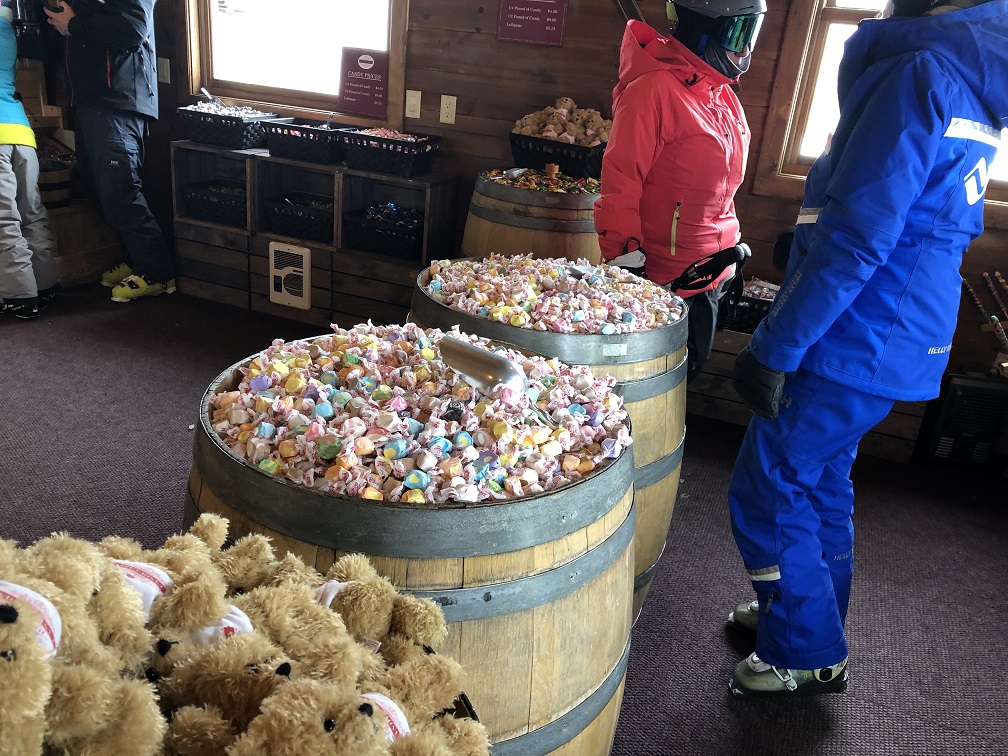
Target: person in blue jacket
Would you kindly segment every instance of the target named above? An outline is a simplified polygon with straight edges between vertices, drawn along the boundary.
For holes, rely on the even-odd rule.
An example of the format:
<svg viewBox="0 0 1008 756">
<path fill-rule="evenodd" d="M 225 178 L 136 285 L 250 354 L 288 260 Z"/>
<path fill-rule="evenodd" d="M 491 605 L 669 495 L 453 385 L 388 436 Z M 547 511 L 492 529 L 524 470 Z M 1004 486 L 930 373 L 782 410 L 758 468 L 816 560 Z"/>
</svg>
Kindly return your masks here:
<svg viewBox="0 0 1008 756">
<path fill-rule="evenodd" d="M 101 284 L 112 288 L 112 300 L 118 303 L 176 291 L 172 253 L 143 194 L 140 173 L 144 159 L 144 144 L 152 121 L 158 119 L 158 97 L 153 13 L 156 0 L 51 0 L 59 9 L 44 8 L 51 26 L 66 39 L 66 72 L 74 116 L 77 159 L 86 190 L 97 202 L 106 221 L 117 232 L 127 259 L 101 275 Z"/>
<path fill-rule="evenodd" d="M 18 43 L 12 24 L 14 17 L 13 3 L 7 0 L 0 1 L 0 310 L 21 319 L 34 319 L 60 292 L 54 255 L 56 247 L 38 185 L 39 169 L 35 135 L 15 90 Z"/>
<path fill-rule="evenodd" d="M 967 246 L 983 232 L 984 193 L 1008 117 L 1008 0 L 894 0 L 890 17 L 863 21 L 847 43 L 838 74 L 840 117 L 829 147 L 810 169 L 785 276 L 772 308 L 736 361 L 733 383 L 754 413 L 736 461 L 728 492 L 734 537 L 758 600 L 738 605 L 729 621 L 756 631 L 756 652 L 735 667 L 728 686 L 736 696 L 783 696 L 843 691 L 848 683 L 848 649 L 844 630 L 853 573 L 853 490 L 850 473 L 860 439 L 888 414 L 895 400 L 919 401 L 937 397 L 948 360 L 961 296 L 960 264 Z"/>
</svg>

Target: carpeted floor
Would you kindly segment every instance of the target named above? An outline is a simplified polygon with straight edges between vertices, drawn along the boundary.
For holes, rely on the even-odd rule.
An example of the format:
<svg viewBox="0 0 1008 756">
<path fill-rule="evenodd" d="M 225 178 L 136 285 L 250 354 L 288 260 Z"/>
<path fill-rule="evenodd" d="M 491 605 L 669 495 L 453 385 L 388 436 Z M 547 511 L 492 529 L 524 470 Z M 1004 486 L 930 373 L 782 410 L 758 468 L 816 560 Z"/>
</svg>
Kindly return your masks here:
<svg viewBox="0 0 1008 756">
<path fill-rule="evenodd" d="M 729 668 L 751 650 L 750 641 L 725 633 L 726 613 L 751 592 L 730 533 L 724 494 L 742 428 L 689 415 L 679 499 L 664 556 L 635 629 L 622 712 L 613 753 L 620 756 L 739 755 L 948 756 L 1008 753 L 1008 722 L 1001 688 L 1008 659 L 1004 626 L 1008 611 L 1008 482 L 998 474 L 954 468 L 903 466 L 866 458 L 856 463 L 856 574 L 847 632 L 851 649 L 851 686 L 845 694 L 790 702 L 737 701 L 726 693 Z M 0 426 L 0 536 L 27 543 L 58 529 L 92 540 L 114 533 L 131 536 L 152 547 L 181 527 L 183 494 L 191 459 L 192 429 L 203 392 L 224 369 L 265 347 L 273 338 L 294 339 L 319 333 L 321 329 L 178 295 L 120 305 L 108 302 L 108 291 L 96 286 L 71 290 L 37 322 L 1 318 L 3 422 Z"/>
</svg>

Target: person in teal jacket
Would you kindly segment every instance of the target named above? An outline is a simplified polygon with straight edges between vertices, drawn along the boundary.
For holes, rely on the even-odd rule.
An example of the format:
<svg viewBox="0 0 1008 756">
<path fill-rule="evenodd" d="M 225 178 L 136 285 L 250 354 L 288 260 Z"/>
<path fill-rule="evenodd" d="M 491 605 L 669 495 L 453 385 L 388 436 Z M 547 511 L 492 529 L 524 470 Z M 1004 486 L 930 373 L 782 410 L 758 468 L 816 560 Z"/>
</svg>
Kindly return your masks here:
<svg viewBox="0 0 1008 756">
<path fill-rule="evenodd" d="M 890 17 L 863 21 L 847 43 L 838 73 L 839 120 L 829 147 L 810 169 L 784 281 L 770 311 L 736 361 L 735 386 L 754 413 L 739 452 L 728 491 L 734 536 L 758 600 L 739 605 L 728 619 L 756 632 L 756 652 L 736 666 L 729 687 L 737 697 L 832 693 L 846 688 L 848 651 L 844 630 L 853 573 L 853 489 L 850 473 L 860 439 L 888 414 L 895 400 L 918 401 L 938 396 L 956 326 L 961 290 L 960 262 L 968 246 L 983 231 L 984 195 L 1008 115 L 1008 0 L 894 0 Z"/>
<path fill-rule="evenodd" d="M 49 229 L 48 218 L 38 187 L 39 166 L 35 136 L 21 103 L 15 96 L 17 41 L 11 25 L 14 13 L 7 2 L 0 4 L 0 310 L 23 319 L 37 318 L 42 309 L 56 297 L 60 289 L 53 257 L 56 245 Z"/>
</svg>

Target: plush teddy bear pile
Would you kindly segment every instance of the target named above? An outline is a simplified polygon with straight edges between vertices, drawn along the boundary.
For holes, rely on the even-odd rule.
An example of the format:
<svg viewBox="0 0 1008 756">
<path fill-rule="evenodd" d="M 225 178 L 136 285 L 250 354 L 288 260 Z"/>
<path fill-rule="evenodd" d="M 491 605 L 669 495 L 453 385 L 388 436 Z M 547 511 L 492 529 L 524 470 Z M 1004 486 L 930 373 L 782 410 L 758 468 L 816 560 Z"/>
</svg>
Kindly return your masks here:
<svg viewBox="0 0 1008 756">
<path fill-rule="evenodd" d="M 150 550 L 129 539 L 113 536 L 95 544 L 58 533 L 24 548 L 0 539 L 0 726 L 4 755 L 31 756 L 56 752 L 85 756 L 120 753 L 136 756 L 249 756 L 253 754 L 353 754 L 357 756 L 479 756 L 490 753 L 486 730 L 475 720 L 450 714 L 462 690 L 462 671 L 457 662 L 433 652 L 447 635 L 443 614 L 433 602 L 398 593 L 360 554 L 341 557 L 324 576 L 291 553 L 278 557 L 267 537 L 252 534 L 229 543 L 227 519 L 204 513 L 187 532 L 170 537 L 161 548 Z"/>
<path fill-rule="evenodd" d="M 608 141 L 612 125 L 611 119 L 604 119 L 599 111 L 594 109 L 578 108 L 571 97 L 559 97 L 553 105 L 526 115 L 516 121 L 512 132 L 524 135 L 550 139 L 588 147 L 593 147 Z"/>
</svg>

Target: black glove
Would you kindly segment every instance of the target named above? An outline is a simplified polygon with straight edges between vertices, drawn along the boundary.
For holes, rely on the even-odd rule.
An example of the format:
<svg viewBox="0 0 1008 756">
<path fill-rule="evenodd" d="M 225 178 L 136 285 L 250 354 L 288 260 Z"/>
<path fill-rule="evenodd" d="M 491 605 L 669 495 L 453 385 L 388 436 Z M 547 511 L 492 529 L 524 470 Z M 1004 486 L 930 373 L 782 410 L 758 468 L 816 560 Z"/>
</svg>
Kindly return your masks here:
<svg viewBox="0 0 1008 756">
<path fill-rule="evenodd" d="M 785 373 L 766 367 L 755 358 L 747 346 L 738 355 L 734 364 L 733 381 L 735 389 L 749 408 L 756 414 L 767 419 L 777 419 L 785 378 Z"/>
<path fill-rule="evenodd" d="M 645 268 L 646 256 L 637 239 L 628 239 L 623 248 L 621 255 L 611 260 L 607 261 L 609 265 L 622 268 L 628 272 L 645 278 Z"/>
</svg>

